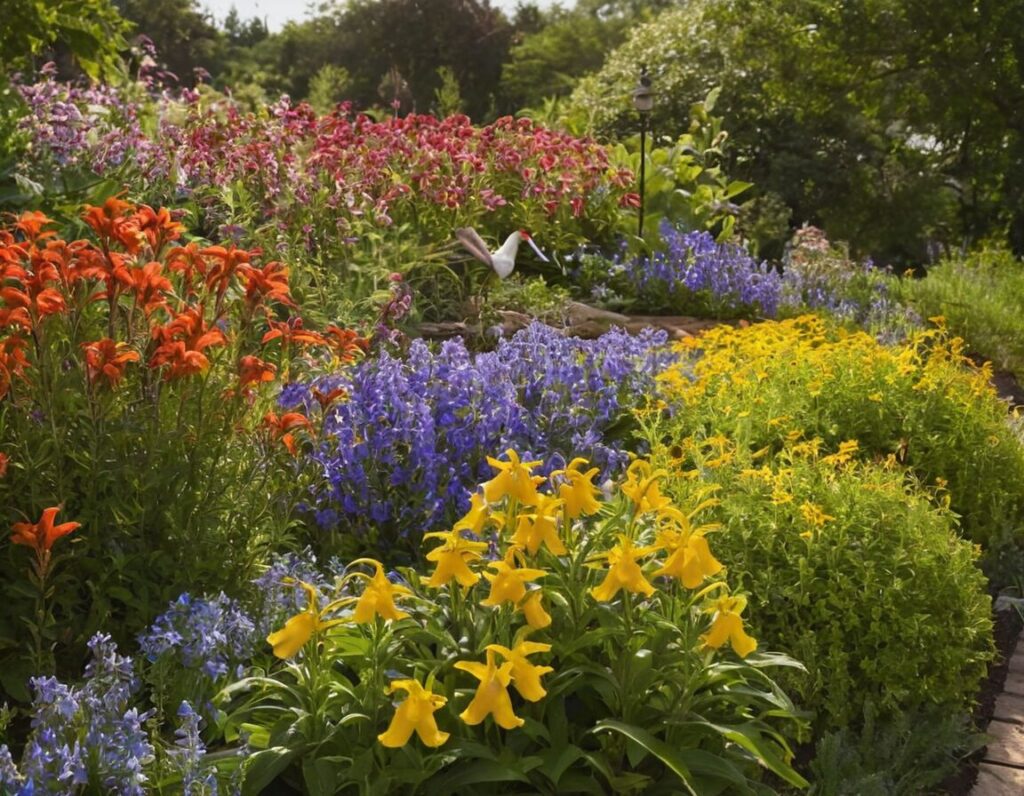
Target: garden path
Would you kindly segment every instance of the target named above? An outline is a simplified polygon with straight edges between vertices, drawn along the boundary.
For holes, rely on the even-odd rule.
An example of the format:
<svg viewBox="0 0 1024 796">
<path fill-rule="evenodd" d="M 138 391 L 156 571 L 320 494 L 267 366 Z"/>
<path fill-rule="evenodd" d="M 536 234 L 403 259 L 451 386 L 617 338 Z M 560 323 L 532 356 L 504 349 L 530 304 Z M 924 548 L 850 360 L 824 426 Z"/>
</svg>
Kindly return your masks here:
<svg viewBox="0 0 1024 796">
<path fill-rule="evenodd" d="M 997 700 L 992 721 L 986 731 L 992 738 L 986 749 L 971 796 L 1021 796 L 1024 792 L 1024 640 L 1019 639 L 1009 661 L 1008 670 L 1002 693 Z"/>
</svg>

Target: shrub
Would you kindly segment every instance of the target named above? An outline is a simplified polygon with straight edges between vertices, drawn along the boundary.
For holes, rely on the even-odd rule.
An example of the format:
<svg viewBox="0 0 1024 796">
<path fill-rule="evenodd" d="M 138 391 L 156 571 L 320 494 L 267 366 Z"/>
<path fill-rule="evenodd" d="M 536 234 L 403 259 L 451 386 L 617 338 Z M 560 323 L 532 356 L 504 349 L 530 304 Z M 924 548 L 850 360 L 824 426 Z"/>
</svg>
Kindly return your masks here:
<svg viewBox="0 0 1024 796">
<path fill-rule="evenodd" d="M 900 467 L 854 462 L 849 442 L 830 454 L 816 439 L 790 443 L 773 458 L 752 454 L 725 436 L 687 438 L 673 420 L 655 420 L 647 431 L 653 438 L 673 441 L 656 449 L 654 459 L 671 467 L 670 492 L 685 506 L 713 484 L 720 504 L 709 511 L 706 519 L 720 521 L 723 530 L 713 537 L 716 552 L 727 567 L 730 581 L 750 592 L 757 632 L 772 645 L 805 662 L 809 676 L 783 679 L 816 714 L 817 728 L 842 728 L 858 721 L 868 703 L 877 709 L 880 723 L 912 710 L 938 705 L 953 713 L 967 712 L 993 653 L 991 607 L 984 577 L 976 566 L 976 547 L 957 537 L 953 515 L 908 483 Z"/>
<path fill-rule="evenodd" d="M 750 452 L 767 446 L 777 453 L 790 435 L 820 439 L 827 450 L 852 439 L 858 458 L 896 461 L 911 469 L 925 484 L 946 488 L 964 535 L 980 544 L 995 546 L 1010 538 L 1020 542 L 1024 475 L 1024 450 L 1007 425 L 1007 409 L 989 386 L 989 368 L 977 368 L 962 355 L 962 342 L 941 329 L 918 332 L 897 348 L 884 347 L 865 333 L 834 329 L 821 319 L 809 316 L 740 329 L 720 328 L 680 343 L 682 351 L 701 351 L 701 358 L 672 367 L 661 377 L 665 399 L 679 406 L 675 431 L 680 437 L 725 434 Z"/>
<path fill-rule="evenodd" d="M 663 334 L 652 332 L 635 337 L 617 330 L 591 341 L 568 337 L 536 323 L 499 344 L 494 352 L 472 355 L 460 340 L 444 342 L 435 353 L 423 341 L 415 341 L 404 359 L 384 353 L 344 374 L 286 386 L 279 400 L 284 408 L 303 406 L 312 417 L 318 412 L 314 389 L 322 395 L 344 389 L 347 399 L 332 405 L 324 417 L 322 443 L 311 460 L 319 475 L 311 503 L 321 528 L 331 532 L 331 550 L 339 543 L 365 550 L 378 549 L 389 561 L 416 555 L 421 533 L 449 524 L 468 507 L 467 491 L 489 471 L 486 456 L 498 446 L 514 446 L 530 457 L 543 457 L 557 468 L 577 451 L 592 459 L 606 478 L 620 472 L 628 457 L 623 439 L 629 408 L 654 387 L 654 375 L 667 361 Z"/>
<path fill-rule="evenodd" d="M 941 315 L 951 332 L 962 337 L 970 350 L 992 360 L 996 366 L 1024 377 L 1024 274 L 1024 266 L 1006 250 L 984 249 L 964 258 L 948 258 L 929 268 L 924 279 L 905 278 L 900 284 L 902 296 L 926 317 Z"/>
<path fill-rule="evenodd" d="M 755 651 L 759 644 L 743 631 L 743 595 L 729 592 L 703 534 L 658 491 L 658 477 L 643 461 L 634 462 L 618 494 L 602 500 L 586 462 L 578 459 L 548 479 L 531 475 L 541 462 L 523 462 L 511 449 L 503 459 L 491 459 L 493 478 L 473 493 L 472 508 L 451 530 L 430 535 L 430 575 L 417 569 L 386 574 L 380 562 L 361 558 L 339 572 L 328 591 L 302 583 L 308 604 L 267 639 L 284 664 L 226 687 L 220 698 L 226 711 L 225 736 L 230 741 L 244 728 L 254 753 L 244 765 L 247 793 L 269 786 L 337 790 L 367 781 L 386 792 L 488 793 L 635 792 L 773 792 L 761 766 L 796 787 L 806 784 L 789 766 L 790 752 L 781 732 L 792 725 L 793 707 L 766 673 L 771 666 L 797 666 L 786 657 Z M 695 550 L 701 559 L 696 567 L 685 563 Z"/>
</svg>

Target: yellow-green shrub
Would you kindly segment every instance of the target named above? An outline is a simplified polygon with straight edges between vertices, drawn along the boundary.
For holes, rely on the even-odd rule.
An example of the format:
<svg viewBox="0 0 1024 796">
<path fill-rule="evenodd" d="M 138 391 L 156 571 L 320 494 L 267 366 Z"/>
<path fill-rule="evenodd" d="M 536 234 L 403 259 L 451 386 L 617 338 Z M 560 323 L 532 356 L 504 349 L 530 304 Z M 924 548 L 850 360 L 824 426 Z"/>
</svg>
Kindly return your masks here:
<svg viewBox="0 0 1024 796">
<path fill-rule="evenodd" d="M 1021 537 L 1024 527 L 1024 448 L 1007 427 L 1007 409 L 989 385 L 989 369 L 976 367 L 964 357 L 962 341 L 948 336 L 942 329 L 919 332 L 899 347 L 885 347 L 865 333 L 832 328 L 819 317 L 805 316 L 738 329 L 723 327 L 680 344 L 684 348 L 702 354 L 699 359 L 682 363 L 662 375 L 663 397 L 675 414 L 674 434 L 681 437 L 724 433 L 750 452 L 766 447 L 773 453 L 782 449 L 787 439 L 819 437 L 829 449 L 848 439 L 858 442 L 856 457 L 863 460 L 892 460 L 911 469 L 926 484 L 948 488 L 951 509 L 959 515 L 965 536 L 986 546 Z"/>
<path fill-rule="evenodd" d="M 670 490 L 683 505 L 715 484 L 719 503 L 704 516 L 723 525 L 710 541 L 728 571 L 729 581 L 751 595 L 752 623 L 761 639 L 804 662 L 810 675 L 790 678 L 787 684 L 815 712 L 817 727 L 841 727 L 858 721 L 869 704 L 883 721 L 913 709 L 941 705 L 952 713 L 969 707 L 992 651 L 991 610 L 984 577 L 976 566 L 977 548 L 957 535 L 952 514 L 911 483 L 897 466 L 855 462 L 849 444 L 830 454 L 815 441 L 791 443 L 774 458 L 737 451 L 729 439 L 719 436 L 698 442 L 688 438 L 656 450 L 655 462 L 671 469 Z M 657 435 L 671 434 L 672 422 L 661 419 L 647 429 Z"/>
</svg>

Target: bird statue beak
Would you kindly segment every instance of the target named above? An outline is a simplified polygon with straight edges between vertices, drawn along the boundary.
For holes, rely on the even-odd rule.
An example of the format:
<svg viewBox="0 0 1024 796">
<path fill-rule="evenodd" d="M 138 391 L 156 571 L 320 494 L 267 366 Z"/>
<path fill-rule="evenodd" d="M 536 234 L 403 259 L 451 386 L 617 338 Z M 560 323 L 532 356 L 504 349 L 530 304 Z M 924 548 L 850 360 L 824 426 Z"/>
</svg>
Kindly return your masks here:
<svg viewBox="0 0 1024 796">
<path fill-rule="evenodd" d="M 527 236 L 525 239 L 537 256 L 542 262 L 548 263 L 550 261 L 542 252 L 531 237 Z"/>
</svg>

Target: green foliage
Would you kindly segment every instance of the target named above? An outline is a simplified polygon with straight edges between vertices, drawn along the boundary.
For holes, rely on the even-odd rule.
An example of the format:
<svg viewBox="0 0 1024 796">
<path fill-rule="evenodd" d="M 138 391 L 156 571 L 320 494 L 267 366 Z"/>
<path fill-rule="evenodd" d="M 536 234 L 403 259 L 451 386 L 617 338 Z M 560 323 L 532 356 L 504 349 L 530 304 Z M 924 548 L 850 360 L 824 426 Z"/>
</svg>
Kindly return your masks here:
<svg viewBox="0 0 1024 796">
<path fill-rule="evenodd" d="M 685 436 L 724 433 L 752 451 L 767 447 L 779 451 L 790 434 L 821 441 L 827 449 L 852 440 L 857 455 L 869 460 L 890 458 L 908 468 L 927 484 L 946 489 L 965 537 L 990 548 L 993 564 L 998 559 L 997 546 L 1014 539 L 1019 547 L 1024 531 L 1021 524 L 1024 474 L 1024 450 L 1007 425 L 1007 409 L 989 385 L 989 370 L 977 368 L 962 355 L 962 342 L 938 330 L 919 332 L 894 349 L 881 345 L 866 333 L 834 329 L 818 318 L 804 317 L 786 321 L 764 323 L 744 329 L 718 328 L 685 345 L 704 354 L 692 367 L 697 381 L 691 381 L 684 366 L 665 374 L 666 399 L 684 401 L 687 407 L 679 416 L 679 431 Z"/>
<path fill-rule="evenodd" d="M 0 72 L 6 77 L 16 70 L 30 68 L 35 57 L 48 52 L 55 46 L 63 47 L 79 67 L 93 78 L 116 70 L 119 64 L 119 52 L 127 47 L 124 36 L 128 28 L 109 0 L 7 0 L 4 5 L 4 23 L 0 30 Z"/>
<path fill-rule="evenodd" d="M 752 187 L 749 183 L 729 179 L 723 168 L 728 133 L 722 127 L 722 119 L 711 115 L 720 91 L 716 87 L 701 101 L 691 105 L 689 130 L 670 146 L 654 146 L 647 155 L 645 182 L 645 240 L 657 244 L 659 224 L 663 218 L 685 230 L 712 229 L 721 240 L 729 239 L 733 232 L 739 207 L 731 201 Z M 628 168 L 638 175 L 640 169 L 639 134 L 618 145 L 612 150 L 614 160 L 621 167 Z M 619 231 L 624 235 L 632 234 L 635 228 L 632 217 L 623 214 Z"/>
<path fill-rule="evenodd" d="M 687 438 L 686 423 L 659 420 L 646 427 L 646 436 L 655 446 L 652 461 L 670 467 L 675 476 L 670 489 L 682 505 L 692 503 L 709 482 L 721 488 L 715 493 L 720 503 L 708 516 L 721 522 L 723 531 L 713 536 L 714 549 L 728 569 L 729 579 L 751 594 L 752 623 L 761 639 L 806 663 L 807 678 L 785 678 L 786 683 L 816 715 L 817 729 L 841 728 L 857 722 L 867 702 L 876 705 L 881 722 L 910 710 L 936 705 L 956 713 L 967 711 L 993 654 L 991 608 L 974 546 L 957 536 L 954 517 L 907 481 L 899 468 L 847 463 L 843 455 L 820 456 L 817 444 L 792 443 L 774 456 L 750 455 L 747 435 Z M 735 410 L 742 415 L 748 404 L 736 402 Z"/>
<path fill-rule="evenodd" d="M 199 9 L 197 0 L 114 0 L 124 18 L 132 23 L 137 31 L 150 39 L 155 50 L 155 56 L 161 66 L 170 71 L 181 85 L 193 85 L 196 81 L 194 70 L 198 68 L 216 71 L 218 55 L 222 47 L 222 35 L 213 24 L 209 15 Z"/>
<path fill-rule="evenodd" d="M 952 714 L 943 709 L 932 708 L 907 712 L 891 721 L 880 724 L 876 721 L 876 710 L 868 703 L 859 730 L 845 729 L 824 733 L 817 742 L 810 771 L 813 784 L 809 792 L 815 796 L 917 796 L 922 793 L 931 793 L 969 755 L 985 744 L 985 736 L 975 731 L 968 716 Z"/>
<path fill-rule="evenodd" d="M 1020 96 L 1016 88 L 1006 96 L 996 86 L 1020 86 L 1023 64 L 1013 33 L 1024 25 L 1024 2 L 993 4 L 982 9 L 961 3 L 932 4 L 877 0 L 842 3 L 831 0 L 731 0 L 713 3 L 691 0 L 636 28 L 598 73 L 581 81 L 572 100 L 602 131 L 620 134 L 632 126 L 629 96 L 638 63 L 650 65 L 657 94 L 654 121 L 656 129 L 679 130 L 686 124 L 688 106 L 715 85 L 724 86 L 719 106 L 734 137 L 732 173 L 784 198 L 798 223 L 806 221 L 825 228 L 831 238 L 851 240 L 859 253 L 867 252 L 884 262 L 922 259 L 931 239 L 959 245 L 962 240 L 1009 232 L 1017 249 L 1024 237 L 1018 181 L 1009 179 L 1024 163 Z"/>
<path fill-rule="evenodd" d="M 280 669 L 257 673 L 226 688 L 220 696 L 225 737 L 232 742 L 244 731 L 257 752 L 246 763 L 245 793 L 256 793 L 276 780 L 311 793 L 333 793 L 347 786 L 367 793 L 608 793 L 770 794 L 775 791 L 762 769 L 795 787 L 807 784 L 789 765 L 791 755 L 783 732 L 794 725 L 795 708 L 767 673 L 781 666 L 798 672 L 801 666 L 783 655 L 746 650 L 743 659 L 705 647 L 700 633 L 719 620 L 704 598 L 727 589 L 721 581 L 697 592 L 672 582 L 642 595 L 633 581 L 620 592 L 602 595 L 598 585 L 612 580 L 607 548 L 631 535 L 638 543 L 632 554 L 649 559 L 656 520 L 620 494 L 575 521 L 547 495 L 534 507 L 520 502 L 518 488 L 502 499 L 500 476 L 487 487 L 491 509 L 478 496 L 465 522 L 482 530 L 498 524 L 506 530 L 486 535 L 499 549 L 499 559 L 486 564 L 476 551 L 462 559 L 469 580 L 443 582 L 455 536 L 472 552 L 487 547 L 477 535 L 452 531 L 430 557 L 438 566 L 431 579 L 409 569 L 395 587 L 375 561 L 352 561 L 325 596 L 304 585 L 314 603 L 269 639 L 286 662 Z M 431 749 L 415 736 L 391 749 L 378 742 L 382 729 L 403 726 L 401 696 L 387 699 L 387 684 L 415 679 L 436 699 L 411 717 L 423 734 L 436 737 L 422 725 L 428 711 L 445 737 Z M 505 597 L 499 575 L 504 564 L 542 582 L 530 593 L 550 615 L 546 623 L 525 612 L 520 597 Z M 563 514 L 563 531 L 537 547 L 509 538 L 533 513 L 550 510 Z M 494 700 L 508 689 L 511 697 L 503 733 L 469 705 Z M 484 657 L 504 669 L 505 682 L 486 680 Z M 522 666 L 502 663 L 517 653 Z M 294 637 L 301 647 L 278 647 Z M 374 579 L 360 569 L 365 565 L 377 570 Z M 392 615 L 393 599 L 405 616 Z M 640 563 L 649 573 L 654 561 Z"/>
<path fill-rule="evenodd" d="M 997 368 L 1008 370 L 1024 378 L 1024 264 L 1003 248 L 986 248 L 965 257 L 950 257 L 928 269 L 926 278 L 916 280 L 909 275 L 899 282 L 900 294 L 925 317 L 942 316 L 951 332 L 963 338 L 969 350 L 990 359 Z"/>
<path fill-rule="evenodd" d="M 462 112 L 463 106 L 458 79 L 451 67 L 443 66 L 438 68 L 438 75 L 441 81 L 434 94 L 434 113 L 439 117 L 445 117 Z"/>
<path fill-rule="evenodd" d="M 345 68 L 326 63 L 310 80 L 308 101 L 312 107 L 322 114 L 330 111 L 339 103 L 347 98 L 351 82 L 349 74 Z"/>
<path fill-rule="evenodd" d="M 543 323 L 556 326 L 564 325 L 570 297 L 569 291 L 562 286 L 549 284 L 543 277 L 524 277 L 518 273 L 513 273 L 509 278 L 499 281 L 492 293 L 488 293 L 484 321 L 485 328 L 489 321 L 498 322 L 500 312 L 511 312 L 535 318 Z"/>
</svg>

